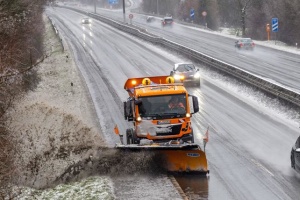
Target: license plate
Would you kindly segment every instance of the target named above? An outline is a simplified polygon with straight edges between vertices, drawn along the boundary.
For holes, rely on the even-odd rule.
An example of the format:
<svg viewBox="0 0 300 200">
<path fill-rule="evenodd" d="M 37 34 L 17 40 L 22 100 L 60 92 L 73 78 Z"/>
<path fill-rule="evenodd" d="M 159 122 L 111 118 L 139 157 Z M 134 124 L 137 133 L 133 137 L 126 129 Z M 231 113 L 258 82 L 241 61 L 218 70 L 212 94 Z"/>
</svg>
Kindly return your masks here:
<svg viewBox="0 0 300 200">
<path fill-rule="evenodd" d="M 157 124 L 159 125 L 166 124 L 170 124 L 170 120 L 164 120 L 162 121 L 158 121 Z"/>
</svg>

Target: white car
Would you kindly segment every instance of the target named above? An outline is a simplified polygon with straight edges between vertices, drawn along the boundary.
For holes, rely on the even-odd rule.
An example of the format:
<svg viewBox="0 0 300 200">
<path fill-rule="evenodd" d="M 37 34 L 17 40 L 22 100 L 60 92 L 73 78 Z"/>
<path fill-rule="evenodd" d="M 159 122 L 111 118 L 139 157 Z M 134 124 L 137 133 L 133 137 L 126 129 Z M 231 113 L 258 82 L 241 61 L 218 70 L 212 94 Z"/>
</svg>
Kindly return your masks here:
<svg viewBox="0 0 300 200">
<path fill-rule="evenodd" d="M 91 19 L 86 17 L 87 18 L 83 18 L 81 21 L 82 24 L 90 24 L 91 23 Z"/>
<path fill-rule="evenodd" d="M 173 70 L 170 72 L 170 76 L 174 76 L 173 77 L 175 80 L 175 82 L 192 83 L 193 85 L 200 86 L 200 73 L 198 68 L 196 68 L 194 64 L 190 63 L 176 63 L 174 66 Z"/>
</svg>

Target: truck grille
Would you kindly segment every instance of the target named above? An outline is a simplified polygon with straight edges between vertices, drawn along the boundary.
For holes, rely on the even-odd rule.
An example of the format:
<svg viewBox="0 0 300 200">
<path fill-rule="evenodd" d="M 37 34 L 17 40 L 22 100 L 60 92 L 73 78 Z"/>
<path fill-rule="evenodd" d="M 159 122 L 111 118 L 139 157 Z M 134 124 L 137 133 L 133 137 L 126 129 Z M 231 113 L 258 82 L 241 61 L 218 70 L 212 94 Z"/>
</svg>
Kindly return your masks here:
<svg viewBox="0 0 300 200">
<path fill-rule="evenodd" d="M 180 133 L 181 128 L 181 124 L 177 125 L 173 125 L 161 127 L 162 126 L 157 126 L 156 128 L 156 132 L 157 136 L 161 136 L 176 135 Z"/>
</svg>

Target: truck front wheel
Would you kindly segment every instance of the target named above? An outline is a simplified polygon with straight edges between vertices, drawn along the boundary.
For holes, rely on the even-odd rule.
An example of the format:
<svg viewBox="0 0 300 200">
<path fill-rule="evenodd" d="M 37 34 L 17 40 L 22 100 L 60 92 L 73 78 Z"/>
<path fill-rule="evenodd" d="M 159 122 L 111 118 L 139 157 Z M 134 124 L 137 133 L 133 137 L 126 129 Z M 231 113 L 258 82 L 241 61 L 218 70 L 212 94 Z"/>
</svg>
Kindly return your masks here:
<svg viewBox="0 0 300 200">
<path fill-rule="evenodd" d="M 132 128 L 128 128 L 130 129 L 126 129 L 126 138 L 127 144 L 139 144 L 139 141 L 136 134 L 135 130 Z"/>
<path fill-rule="evenodd" d="M 127 145 L 132 144 L 133 144 L 133 129 L 131 128 L 127 129 L 126 130 L 126 137 Z"/>
<path fill-rule="evenodd" d="M 191 142 L 193 145 L 194 141 L 194 135 L 192 130 L 191 135 Z"/>
</svg>

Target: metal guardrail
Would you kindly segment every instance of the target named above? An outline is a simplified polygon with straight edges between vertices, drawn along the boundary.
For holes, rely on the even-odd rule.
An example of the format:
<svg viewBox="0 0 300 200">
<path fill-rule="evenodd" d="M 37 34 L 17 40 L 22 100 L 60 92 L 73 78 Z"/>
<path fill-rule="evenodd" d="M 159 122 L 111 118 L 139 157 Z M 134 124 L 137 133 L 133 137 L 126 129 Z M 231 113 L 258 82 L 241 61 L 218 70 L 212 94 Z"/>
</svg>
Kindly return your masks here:
<svg viewBox="0 0 300 200">
<path fill-rule="evenodd" d="M 57 28 L 56 27 L 52 19 L 48 16 L 48 20 L 49 19 L 54 30 L 56 35 L 59 37 L 62 47 L 62 52 L 66 51 L 65 50 L 65 47 L 62 39 Z"/>
<path fill-rule="evenodd" d="M 233 76 L 249 84 L 277 97 L 293 104 L 300 107 L 300 94 L 296 92 L 280 86 L 271 83 L 259 77 L 240 69 L 233 65 L 224 62 L 202 53 L 179 44 L 154 35 L 141 28 L 126 24 L 113 20 L 101 15 L 88 12 L 78 9 L 69 7 L 61 6 L 61 7 L 69 9 L 84 14 L 108 24 L 118 29 L 126 32 L 153 43 L 161 45 L 185 55 L 196 60 L 201 63 L 207 66 L 215 68 L 225 73 Z"/>
</svg>

